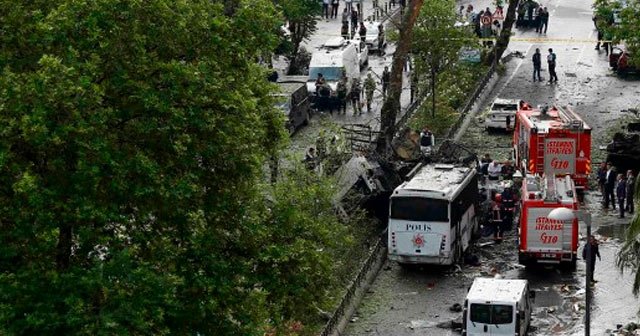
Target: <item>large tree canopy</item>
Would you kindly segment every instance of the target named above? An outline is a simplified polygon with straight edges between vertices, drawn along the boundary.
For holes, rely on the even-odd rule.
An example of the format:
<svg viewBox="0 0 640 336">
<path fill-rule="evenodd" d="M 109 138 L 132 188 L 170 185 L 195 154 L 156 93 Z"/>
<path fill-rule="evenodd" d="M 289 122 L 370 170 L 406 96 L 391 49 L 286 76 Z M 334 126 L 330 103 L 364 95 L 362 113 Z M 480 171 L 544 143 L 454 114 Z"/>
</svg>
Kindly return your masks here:
<svg viewBox="0 0 640 336">
<path fill-rule="evenodd" d="M 320 250 L 325 240 L 340 241 L 325 228 L 300 227 L 311 222 L 307 209 L 322 212 L 331 204 L 316 196 L 317 207 L 290 205 L 268 207 L 264 201 L 271 192 L 262 188 L 264 161 L 280 144 L 284 120 L 271 106 L 264 69 L 254 61 L 276 46 L 280 16 L 270 0 L 223 1 L 199 0 L 86 0 L 32 1 L 0 0 L 0 263 L 0 334 L 58 335 L 87 334 L 155 334 L 260 335 L 265 328 L 281 320 L 300 318 L 307 311 L 281 307 L 284 298 L 305 292 L 305 286 L 316 285 L 327 265 L 322 255 L 306 252 Z M 275 235 L 279 225 L 288 225 L 297 233 L 306 232 L 293 250 L 264 250 L 281 242 Z M 306 271 L 319 278 L 309 283 L 300 276 Z M 295 289 L 289 290 L 287 274 L 294 278 Z M 324 224 L 334 224 L 330 215 Z"/>
</svg>

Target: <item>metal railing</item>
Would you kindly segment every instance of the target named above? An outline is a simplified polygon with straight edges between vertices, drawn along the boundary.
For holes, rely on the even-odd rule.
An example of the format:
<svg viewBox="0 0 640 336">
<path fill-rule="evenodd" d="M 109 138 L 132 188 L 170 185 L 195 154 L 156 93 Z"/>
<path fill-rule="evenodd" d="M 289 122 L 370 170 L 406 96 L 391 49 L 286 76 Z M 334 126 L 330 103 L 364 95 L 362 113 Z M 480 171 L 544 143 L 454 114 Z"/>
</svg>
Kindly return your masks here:
<svg viewBox="0 0 640 336">
<path fill-rule="evenodd" d="M 373 265 L 375 265 L 379 258 L 384 258 L 384 252 L 386 249 L 386 239 L 382 235 L 361 267 L 356 277 L 352 281 L 346 292 L 342 298 L 338 306 L 320 334 L 322 336 L 328 336 L 333 334 L 337 329 L 348 310 L 357 292 L 366 281 Z"/>
</svg>

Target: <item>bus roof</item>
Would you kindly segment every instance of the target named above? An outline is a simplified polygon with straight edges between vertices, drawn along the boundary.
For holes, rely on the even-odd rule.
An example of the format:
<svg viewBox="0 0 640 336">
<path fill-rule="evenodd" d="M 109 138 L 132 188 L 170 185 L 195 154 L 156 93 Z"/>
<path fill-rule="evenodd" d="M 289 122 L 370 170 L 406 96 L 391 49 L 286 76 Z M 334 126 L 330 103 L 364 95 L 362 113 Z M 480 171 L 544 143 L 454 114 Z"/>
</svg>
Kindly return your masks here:
<svg viewBox="0 0 640 336">
<path fill-rule="evenodd" d="M 572 204 L 576 202 L 576 197 L 575 184 L 569 175 L 562 177 L 547 176 L 543 177 L 531 175 L 527 175 L 523 184 L 524 191 L 523 196 L 525 199 L 532 200 L 538 200 L 548 202 L 557 202 L 565 204 Z"/>
<path fill-rule="evenodd" d="M 421 168 L 410 180 L 400 185 L 394 192 L 393 196 L 398 196 L 412 194 L 416 194 L 413 192 L 431 192 L 440 195 L 436 198 L 443 198 L 452 199 L 455 193 L 464 182 L 466 177 L 476 171 L 471 168 L 466 166 L 456 166 L 448 164 L 427 164 Z"/>
<path fill-rule="evenodd" d="M 485 278 L 475 278 L 473 283 L 467 295 L 467 299 L 471 302 L 484 302 L 488 301 L 495 302 L 518 302 L 523 295 L 529 295 L 525 293 L 527 285 L 527 280 L 517 279 L 507 279 Z"/>
<path fill-rule="evenodd" d="M 537 128 L 538 133 L 548 133 L 550 129 L 563 129 L 592 130 L 582 119 L 582 118 L 569 107 L 560 107 L 554 106 L 549 108 L 525 109 L 520 109 L 518 113 L 520 117 L 528 126 Z"/>
</svg>

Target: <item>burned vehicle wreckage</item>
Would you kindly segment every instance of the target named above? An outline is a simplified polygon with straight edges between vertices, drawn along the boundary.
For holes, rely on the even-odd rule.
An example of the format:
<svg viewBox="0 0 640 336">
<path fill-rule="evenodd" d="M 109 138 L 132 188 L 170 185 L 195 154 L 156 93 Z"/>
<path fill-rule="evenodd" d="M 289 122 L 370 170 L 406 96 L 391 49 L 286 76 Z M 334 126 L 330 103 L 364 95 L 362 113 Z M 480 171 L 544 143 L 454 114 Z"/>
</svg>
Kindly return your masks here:
<svg viewBox="0 0 640 336">
<path fill-rule="evenodd" d="M 618 132 L 613 135 L 613 140 L 606 146 L 607 156 L 607 162 L 610 162 L 617 168 L 619 172 L 624 172 L 630 169 L 637 169 L 640 165 L 640 120 L 636 120 L 628 123 L 624 132 Z"/>
</svg>

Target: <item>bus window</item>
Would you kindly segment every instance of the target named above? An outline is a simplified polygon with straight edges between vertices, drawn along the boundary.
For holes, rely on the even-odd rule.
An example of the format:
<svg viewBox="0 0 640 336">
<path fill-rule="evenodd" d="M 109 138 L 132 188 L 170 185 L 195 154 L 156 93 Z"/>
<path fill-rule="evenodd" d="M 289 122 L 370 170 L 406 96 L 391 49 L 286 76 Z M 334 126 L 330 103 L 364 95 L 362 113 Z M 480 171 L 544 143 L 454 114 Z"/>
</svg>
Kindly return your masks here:
<svg viewBox="0 0 640 336">
<path fill-rule="evenodd" d="M 391 199 L 391 209 L 390 218 L 403 220 L 433 222 L 449 222 L 448 211 L 448 202 L 444 200 L 416 197 L 395 197 Z"/>
</svg>

